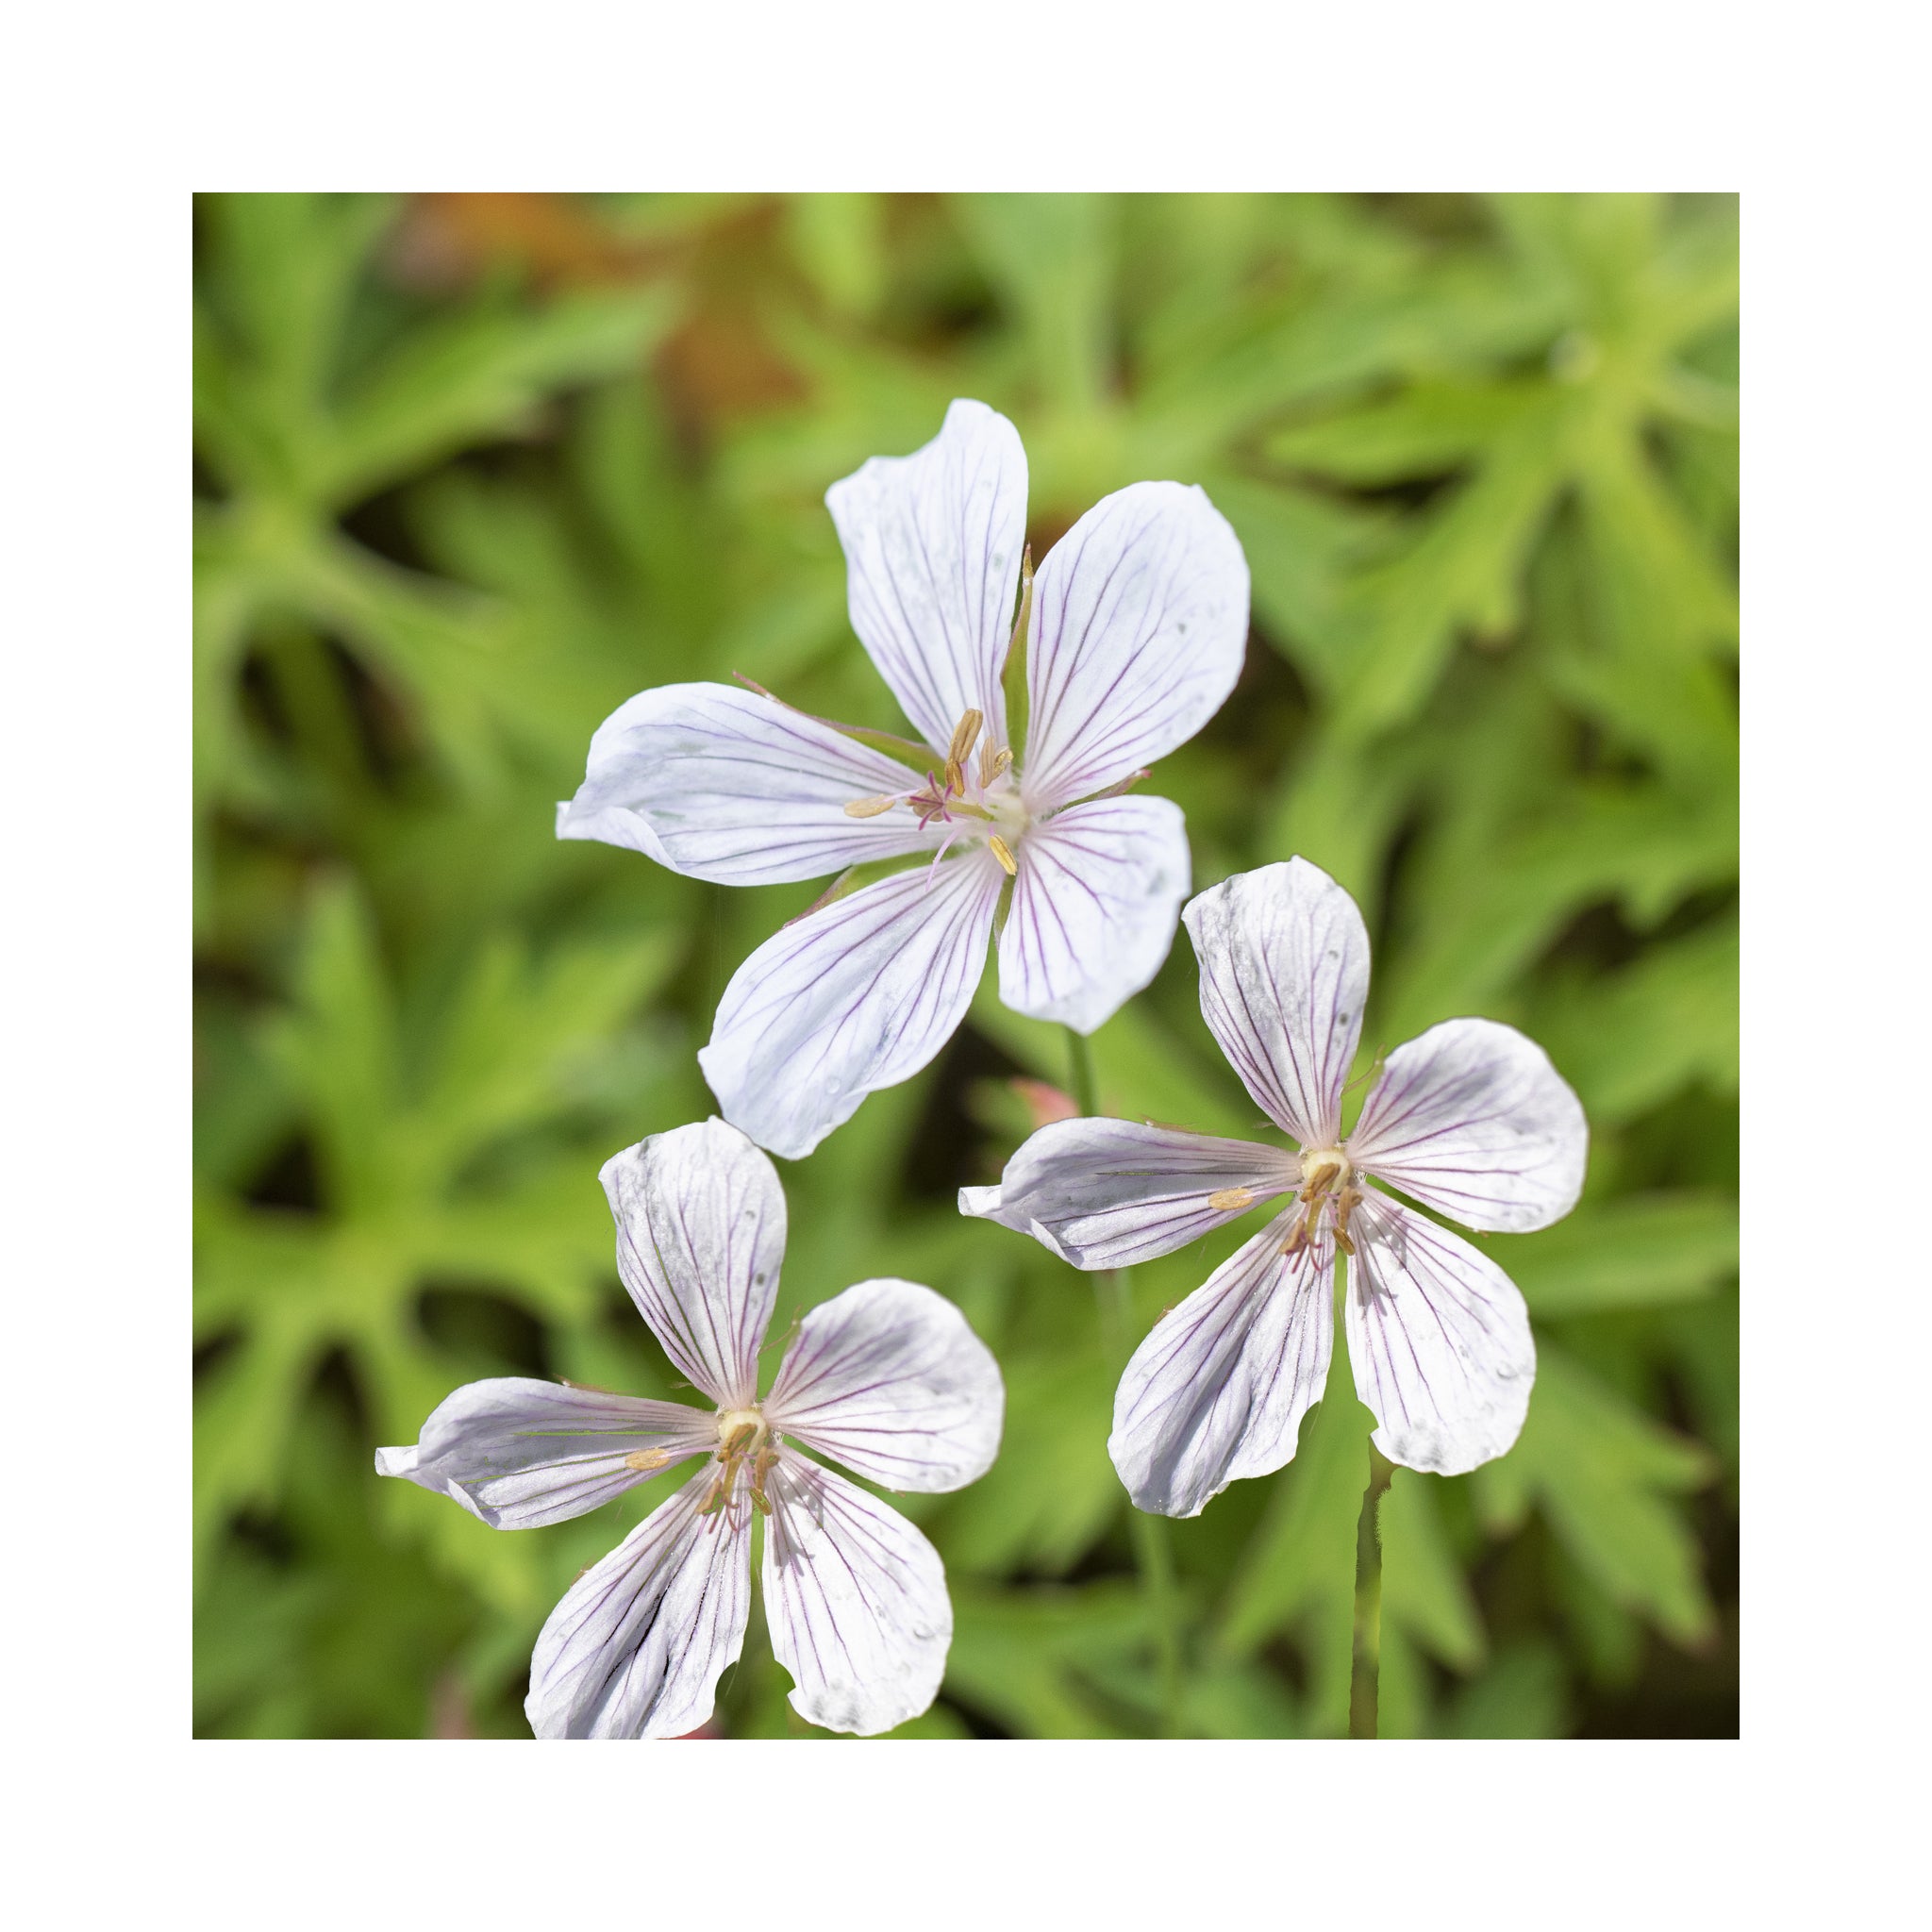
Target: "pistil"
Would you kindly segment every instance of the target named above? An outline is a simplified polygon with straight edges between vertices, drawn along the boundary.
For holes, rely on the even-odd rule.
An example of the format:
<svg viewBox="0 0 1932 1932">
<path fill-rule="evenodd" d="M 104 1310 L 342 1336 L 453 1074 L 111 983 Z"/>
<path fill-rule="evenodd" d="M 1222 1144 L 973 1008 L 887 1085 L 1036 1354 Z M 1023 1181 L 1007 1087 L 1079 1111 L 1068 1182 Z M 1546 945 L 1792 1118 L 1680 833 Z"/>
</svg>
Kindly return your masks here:
<svg viewBox="0 0 1932 1932">
<path fill-rule="evenodd" d="M 1347 1230 L 1351 1211 L 1363 1196 L 1354 1180 L 1354 1166 L 1342 1146 L 1319 1149 L 1304 1149 L 1301 1157 L 1304 1184 L 1298 1194 L 1303 1212 L 1284 1245 L 1284 1254 L 1293 1254 L 1312 1241 L 1324 1208 L 1332 1202 L 1336 1242 L 1344 1254 L 1352 1256 L 1356 1250 Z"/>
<path fill-rule="evenodd" d="M 768 1474 L 778 1459 L 778 1451 L 760 1411 L 756 1406 L 719 1411 L 716 1423 L 720 1443 L 711 1488 L 698 1512 L 701 1516 L 722 1513 L 725 1521 L 731 1519 L 740 1471 L 748 1469 L 750 1501 L 758 1513 L 769 1516 L 772 1510 L 765 1491 Z"/>
</svg>

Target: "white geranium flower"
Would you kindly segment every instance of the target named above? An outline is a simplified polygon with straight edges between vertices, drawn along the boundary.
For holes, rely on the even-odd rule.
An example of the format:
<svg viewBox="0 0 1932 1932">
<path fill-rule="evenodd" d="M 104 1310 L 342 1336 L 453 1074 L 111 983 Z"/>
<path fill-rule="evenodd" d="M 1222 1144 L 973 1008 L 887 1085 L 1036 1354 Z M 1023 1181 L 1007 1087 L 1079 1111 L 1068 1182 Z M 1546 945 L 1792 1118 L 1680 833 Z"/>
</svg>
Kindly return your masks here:
<svg viewBox="0 0 1932 1932">
<path fill-rule="evenodd" d="M 1046 1125 L 1016 1151 L 997 1187 L 961 1191 L 960 1208 L 1024 1231 L 1083 1270 L 1121 1267 L 1172 1252 L 1260 1203 L 1292 1193 L 1296 1199 L 1156 1326 L 1133 1357 L 1118 1391 L 1109 1452 L 1137 1506 L 1154 1512 L 1191 1517 L 1233 1479 L 1268 1474 L 1292 1459 L 1300 1419 L 1324 1391 L 1333 1347 L 1333 1256 L 1345 1253 L 1347 1343 L 1358 1395 L 1379 1422 L 1373 1441 L 1395 1463 L 1457 1474 L 1507 1451 L 1525 1418 L 1536 1360 L 1525 1303 L 1508 1276 L 1475 1248 L 1371 1184 L 1375 1177 L 1474 1229 L 1524 1231 L 1548 1225 L 1572 1208 L 1581 1189 L 1589 1137 L 1581 1105 L 1540 1048 L 1511 1027 L 1477 1018 L 1445 1021 L 1391 1053 L 1349 1138 L 1341 1136 L 1343 1084 L 1357 1043 L 1370 971 L 1367 933 L 1352 898 L 1322 872 L 1299 858 L 1234 877 L 1195 898 L 1183 913 L 1200 960 L 1203 1015 L 1251 1095 L 1299 1152 L 1124 1121 L 1086 1118 Z"/>
<path fill-rule="evenodd" d="M 710 1716 L 718 1674 L 740 1656 L 747 1617 L 752 1518 L 765 1516 L 764 1592 L 774 1655 L 796 1681 L 790 1702 L 813 1724 L 865 1736 L 887 1730 L 926 1710 L 941 1684 L 953 1623 L 941 1556 L 907 1519 L 806 1454 L 811 1448 L 895 1491 L 951 1491 L 984 1474 L 999 1447 L 1005 1394 L 997 1364 L 954 1306 L 927 1288 L 893 1278 L 863 1281 L 807 1313 L 765 1398 L 757 1396 L 757 1358 L 773 1311 L 786 1234 L 786 1205 L 773 1163 L 735 1129 L 715 1119 L 648 1139 L 610 1159 L 600 1174 L 618 1226 L 617 1260 L 624 1282 L 662 1347 L 715 1411 L 523 1378 L 490 1379 L 458 1390 L 430 1415 L 417 1446 L 378 1450 L 376 1469 L 448 1495 L 495 1528 L 535 1527 L 581 1514 L 682 1459 L 702 1458 L 697 1474 L 572 1586 L 538 1636 L 525 1710 L 538 1738 L 653 1738 L 686 1734 Z"/>
<path fill-rule="evenodd" d="M 633 847 L 680 874 L 738 886 L 803 880 L 873 861 L 930 853 L 935 859 L 824 903 L 751 954 L 728 984 L 700 1063 L 726 1118 L 773 1152 L 801 1158 L 875 1091 L 904 1081 L 931 1060 L 966 1014 L 1009 878 L 1011 909 L 999 937 L 1000 996 L 1014 1009 L 1091 1032 L 1151 980 L 1169 952 L 1191 866 L 1181 810 L 1165 799 L 1118 796 L 1149 764 L 1193 736 L 1223 704 L 1240 674 L 1247 627 L 1248 573 L 1236 535 L 1198 488 L 1145 481 L 1104 498 L 1046 557 L 1014 627 L 1027 496 L 1026 462 L 1013 425 L 982 403 L 956 400 L 936 441 L 907 458 L 874 458 L 826 494 L 848 559 L 851 623 L 925 744 L 817 720 L 754 691 L 704 683 L 658 687 L 628 701 L 593 736 L 584 785 L 558 811 L 558 834 Z M 1002 693 L 1009 642 L 1024 648 L 1028 716 L 1023 744 Z"/>
</svg>

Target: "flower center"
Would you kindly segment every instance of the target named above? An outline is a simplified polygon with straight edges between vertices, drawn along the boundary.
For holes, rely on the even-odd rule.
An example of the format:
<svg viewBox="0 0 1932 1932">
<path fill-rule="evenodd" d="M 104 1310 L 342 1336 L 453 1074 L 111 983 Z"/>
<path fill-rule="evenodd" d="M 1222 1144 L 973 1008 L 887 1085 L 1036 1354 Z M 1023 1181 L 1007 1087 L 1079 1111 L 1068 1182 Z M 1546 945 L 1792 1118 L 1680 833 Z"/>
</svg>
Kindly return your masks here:
<svg viewBox="0 0 1932 1932">
<path fill-rule="evenodd" d="M 1303 1210 L 1283 1249 L 1291 1255 L 1312 1241 L 1324 1211 L 1332 1208 L 1334 1236 L 1342 1252 L 1352 1256 L 1356 1250 L 1347 1231 L 1350 1213 L 1362 1197 L 1362 1190 L 1355 1179 L 1356 1170 L 1344 1145 L 1302 1150 L 1302 1184 L 1298 1196 Z"/>
<path fill-rule="evenodd" d="M 977 709 L 968 709 L 956 726 L 941 771 L 928 771 L 924 785 L 900 794 L 883 794 L 849 802 L 843 808 L 848 817 L 870 818 L 904 806 L 917 814 L 922 830 L 937 822 L 958 828 L 949 832 L 935 858 L 941 857 L 958 836 L 981 837 L 1009 877 L 1018 872 L 1014 849 L 1031 821 L 1013 781 L 1011 749 L 996 744 L 991 733 L 980 742 L 985 718 Z"/>
<path fill-rule="evenodd" d="M 779 1451 L 759 1408 L 755 1406 L 719 1410 L 715 1421 L 720 1447 L 716 1450 L 711 1488 L 698 1513 L 704 1515 L 721 1514 L 725 1521 L 734 1521 L 741 1474 L 747 1475 L 750 1503 L 762 1515 L 772 1514 L 764 1488 Z"/>
</svg>

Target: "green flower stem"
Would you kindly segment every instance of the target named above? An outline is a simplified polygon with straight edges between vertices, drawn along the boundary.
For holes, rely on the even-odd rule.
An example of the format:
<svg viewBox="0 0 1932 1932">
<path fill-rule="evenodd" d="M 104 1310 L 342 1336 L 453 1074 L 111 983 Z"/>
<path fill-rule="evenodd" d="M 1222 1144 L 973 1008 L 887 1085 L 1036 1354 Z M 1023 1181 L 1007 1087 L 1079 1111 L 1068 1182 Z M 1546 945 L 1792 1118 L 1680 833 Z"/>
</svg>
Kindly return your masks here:
<svg viewBox="0 0 1932 1932">
<path fill-rule="evenodd" d="M 1129 1505 L 1128 1517 L 1137 1567 L 1155 1640 L 1158 1674 L 1159 1735 L 1172 1738 L 1180 1735 L 1183 1696 L 1183 1658 L 1177 1593 L 1167 1521 Z M 1099 1271 L 1093 1278 L 1103 1344 L 1111 1363 L 1123 1370 L 1133 1350 L 1134 1313 L 1128 1270 Z M 1073 1095 L 1084 1115 L 1097 1115 L 1097 1092 L 1088 1039 L 1069 1028 Z"/>
<path fill-rule="evenodd" d="M 1073 1097 L 1083 1115 L 1093 1116 L 1098 1114 L 1097 1092 L 1090 1042 L 1087 1037 L 1070 1028 L 1066 1028 L 1070 1044 Z"/>
<path fill-rule="evenodd" d="M 1351 1739 L 1375 1739 L 1378 1734 L 1378 1690 L 1381 1615 L 1382 1560 L 1377 1524 L 1378 1505 L 1391 1479 L 1393 1466 L 1371 1442 L 1369 1446 L 1370 1473 L 1358 1521 L 1349 1731 Z"/>
</svg>

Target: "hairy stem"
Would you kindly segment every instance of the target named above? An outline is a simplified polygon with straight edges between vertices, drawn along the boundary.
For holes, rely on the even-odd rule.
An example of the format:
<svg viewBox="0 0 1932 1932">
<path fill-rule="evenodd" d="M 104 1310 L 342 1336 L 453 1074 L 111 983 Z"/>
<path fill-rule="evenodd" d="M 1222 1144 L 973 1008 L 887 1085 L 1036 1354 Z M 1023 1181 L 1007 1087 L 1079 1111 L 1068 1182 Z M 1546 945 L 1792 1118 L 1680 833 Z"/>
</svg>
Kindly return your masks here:
<svg viewBox="0 0 1932 1932">
<path fill-rule="evenodd" d="M 1392 1477 L 1393 1466 L 1373 1444 L 1369 1444 L 1370 1473 L 1358 1521 L 1349 1729 L 1351 1739 L 1375 1739 L 1378 1734 L 1378 1696 L 1382 1576 L 1382 1559 L 1377 1523 L 1378 1505 Z"/>
<path fill-rule="evenodd" d="M 1164 1738 L 1180 1734 L 1183 1687 L 1183 1657 L 1177 1590 L 1166 1519 L 1129 1506 L 1128 1518 L 1136 1562 L 1155 1640 L 1158 1674 L 1159 1730 Z M 1124 1369 L 1134 1346 L 1132 1296 L 1128 1270 L 1096 1272 L 1093 1280 L 1103 1344 L 1110 1362 Z M 1085 1037 L 1068 1028 L 1074 1097 L 1085 1115 L 1097 1113 L 1097 1097 L 1090 1044 Z"/>
</svg>

